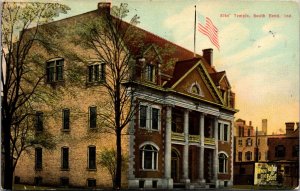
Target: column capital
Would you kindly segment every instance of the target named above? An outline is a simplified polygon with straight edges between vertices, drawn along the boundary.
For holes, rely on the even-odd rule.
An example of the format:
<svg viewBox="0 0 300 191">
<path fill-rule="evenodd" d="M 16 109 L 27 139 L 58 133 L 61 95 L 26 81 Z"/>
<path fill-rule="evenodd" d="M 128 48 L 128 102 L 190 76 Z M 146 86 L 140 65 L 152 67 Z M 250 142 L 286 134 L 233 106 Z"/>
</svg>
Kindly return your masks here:
<svg viewBox="0 0 300 191">
<path fill-rule="evenodd" d="M 204 112 L 199 112 L 200 116 L 207 116 L 208 114 Z"/>
<path fill-rule="evenodd" d="M 166 104 L 164 105 L 168 108 L 172 108 L 176 106 L 173 104 Z"/>
</svg>

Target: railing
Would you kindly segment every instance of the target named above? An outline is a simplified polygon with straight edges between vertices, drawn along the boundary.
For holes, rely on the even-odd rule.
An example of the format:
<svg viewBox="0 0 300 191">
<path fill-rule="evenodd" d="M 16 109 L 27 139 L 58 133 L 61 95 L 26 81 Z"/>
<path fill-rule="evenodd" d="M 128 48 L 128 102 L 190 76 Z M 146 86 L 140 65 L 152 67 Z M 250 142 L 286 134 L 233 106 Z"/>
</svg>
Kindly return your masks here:
<svg viewBox="0 0 300 191">
<path fill-rule="evenodd" d="M 181 133 L 171 132 L 171 139 L 174 140 L 180 141 L 184 141 L 184 133 Z"/>
<path fill-rule="evenodd" d="M 200 141 L 200 135 L 189 135 L 189 142 L 192 143 L 199 143 Z"/>
<path fill-rule="evenodd" d="M 205 138 L 204 140 L 204 144 L 209 145 L 215 145 L 215 139 L 213 138 Z"/>
<path fill-rule="evenodd" d="M 185 141 L 185 138 L 184 133 L 171 132 L 171 139 L 175 141 Z M 189 140 L 189 143 L 200 143 L 200 135 L 190 135 L 188 136 Z M 215 145 L 215 139 L 213 138 L 204 138 L 204 144 L 207 145 Z"/>
</svg>

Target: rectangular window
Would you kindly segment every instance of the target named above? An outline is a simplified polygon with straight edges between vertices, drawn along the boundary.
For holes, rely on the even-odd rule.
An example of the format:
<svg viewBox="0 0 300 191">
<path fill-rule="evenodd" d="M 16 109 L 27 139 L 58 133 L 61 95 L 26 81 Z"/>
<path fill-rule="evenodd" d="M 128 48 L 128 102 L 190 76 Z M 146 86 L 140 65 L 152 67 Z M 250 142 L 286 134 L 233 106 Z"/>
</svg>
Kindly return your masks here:
<svg viewBox="0 0 300 191">
<path fill-rule="evenodd" d="M 43 178 L 39 176 L 40 177 L 35 177 L 34 180 L 34 185 L 36 186 L 40 186 L 42 183 Z"/>
<path fill-rule="evenodd" d="M 89 107 L 89 126 L 91 129 L 96 128 L 97 124 L 97 109 L 94 105 L 93 107 Z"/>
<path fill-rule="evenodd" d="M 96 179 L 87 179 L 87 186 L 90 187 L 96 187 Z"/>
<path fill-rule="evenodd" d="M 218 123 L 218 140 L 221 140 L 221 123 Z"/>
<path fill-rule="evenodd" d="M 159 124 L 159 109 L 153 108 L 152 109 L 152 129 L 158 130 L 159 126 L 158 128 Z"/>
<path fill-rule="evenodd" d="M 146 74 L 146 80 L 153 82 L 157 81 L 156 80 L 156 76 L 155 67 L 154 65 L 147 64 L 149 65 L 146 65 L 145 76 Z"/>
<path fill-rule="evenodd" d="M 65 170 L 69 169 L 69 148 L 65 147 L 64 146 L 61 150 L 62 163 L 61 166 L 62 169 Z"/>
<path fill-rule="evenodd" d="M 275 147 L 275 157 L 285 157 L 285 147 L 283 145 L 279 145 Z"/>
<path fill-rule="evenodd" d="M 154 130 L 159 130 L 160 124 L 160 109 L 157 108 L 144 105 L 140 105 L 139 110 L 139 120 L 140 128 L 146 128 Z"/>
<path fill-rule="evenodd" d="M 42 148 L 35 148 L 35 169 L 38 170 L 42 170 Z"/>
<path fill-rule="evenodd" d="M 224 123 L 218 123 L 218 140 L 223 141 L 229 141 L 229 132 L 228 134 L 229 129 L 229 125 Z"/>
<path fill-rule="evenodd" d="M 253 160 L 252 159 L 252 152 L 249 151 L 245 153 L 245 157 L 247 161 Z"/>
<path fill-rule="evenodd" d="M 89 146 L 88 149 L 88 169 L 96 169 L 96 147 L 94 146 Z"/>
<path fill-rule="evenodd" d="M 299 145 L 294 145 L 293 148 L 292 156 L 295 157 L 299 157 Z"/>
<path fill-rule="evenodd" d="M 70 126 L 70 110 L 68 109 L 63 109 L 63 130 L 69 130 Z"/>
<path fill-rule="evenodd" d="M 228 141 L 228 125 L 226 124 L 223 125 L 224 129 L 224 141 Z"/>
<path fill-rule="evenodd" d="M 64 60 L 62 59 L 58 59 L 60 60 L 56 60 L 48 62 L 47 61 L 46 72 L 47 82 L 49 83 L 58 81 L 62 81 L 63 79 L 63 74 Z"/>
<path fill-rule="evenodd" d="M 238 161 L 242 161 L 242 152 L 238 152 Z"/>
<path fill-rule="evenodd" d="M 242 139 L 238 140 L 238 145 L 241 146 L 243 145 L 243 141 L 241 140 Z"/>
<path fill-rule="evenodd" d="M 93 82 L 105 82 L 106 78 L 105 80 L 105 72 L 106 74 L 105 68 L 105 64 L 103 63 L 98 63 L 90 65 L 88 67 L 88 82 L 92 83 Z"/>
<path fill-rule="evenodd" d="M 147 119 L 147 108 L 149 107 L 142 105 L 140 105 L 140 112 L 139 110 L 140 114 L 140 127 L 142 128 L 146 128 L 147 126 L 146 127 Z"/>
<path fill-rule="evenodd" d="M 62 177 L 60 178 L 61 186 L 67 187 L 65 186 L 69 186 L 69 178 L 67 177 Z"/>
<path fill-rule="evenodd" d="M 40 132 L 43 131 L 43 112 L 36 112 L 35 119 L 35 126 L 36 132 Z"/>
</svg>

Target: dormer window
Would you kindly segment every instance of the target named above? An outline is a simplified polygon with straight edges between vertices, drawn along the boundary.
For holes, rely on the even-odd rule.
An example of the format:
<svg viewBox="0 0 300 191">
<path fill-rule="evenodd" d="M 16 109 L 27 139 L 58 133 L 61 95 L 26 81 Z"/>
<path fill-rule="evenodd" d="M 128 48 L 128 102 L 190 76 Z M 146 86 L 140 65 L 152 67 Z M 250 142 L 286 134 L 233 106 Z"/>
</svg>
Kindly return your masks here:
<svg viewBox="0 0 300 191">
<path fill-rule="evenodd" d="M 156 68 L 155 66 L 151 64 L 147 64 L 145 70 L 145 79 L 148 81 L 152 82 L 156 82 Z"/>
</svg>

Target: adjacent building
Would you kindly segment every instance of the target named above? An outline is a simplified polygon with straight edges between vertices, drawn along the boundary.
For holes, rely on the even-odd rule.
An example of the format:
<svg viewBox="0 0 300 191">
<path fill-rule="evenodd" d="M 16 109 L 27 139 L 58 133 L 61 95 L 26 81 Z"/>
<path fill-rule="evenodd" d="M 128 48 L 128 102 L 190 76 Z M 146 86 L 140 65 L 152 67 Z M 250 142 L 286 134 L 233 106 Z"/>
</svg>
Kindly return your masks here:
<svg viewBox="0 0 300 191">
<path fill-rule="evenodd" d="M 254 131 L 250 121 L 248 126 L 243 119 L 238 119 L 235 123 L 236 136 L 234 138 L 235 157 L 234 168 L 234 184 L 254 184 L 254 176 L 257 175 L 254 171 L 255 163 L 264 164 L 269 164 L 275 166 L 277 169 L 275 178 L 278 184 L 283 184 L 287 186 L 294 187 L 298 185 L 299 173 L 298 167 L 299 159 L 299 123 L 296 123 L 296 128 L 294 122 L 286 122 L 286 134 L 267 135 L 267 119 L 262 119 L 262 131 Z"/>
<path fill-rule="evenodd" d="M 268 153 L 268 158 L 269 162 L 275 163 L 278 169 L 277 174 L 279 183 L 281 184 L 288 185 L 292 187 L 295 187 L 299 185 L 299 121 L 296 125 L 296 129 L 294 122 L 286 122 L 286 134 L 282 136 L 272 137 L 268 138 L 268 145 L 269 149 Z"/>
<path fill-rule="evenodd" d="M 235 97 L 225 71 L 217 71 L 213 63 L 213 49 L 205 49 L 201 56 L 140 28 L 135 29 L 143 35 L 143 47 L 139 49 L 132 45 L 123 43 L 134 55 L 134 68 L 132 72 L 134 80 L 123 84 L 130 91 L 135 90 L 132 95 L 129 108 L 138 108 L 126 130 L 128 134 L 123 136 L 123 151 L 128 157 L 128 168 L 124 173 L 124 186 L 131 188 L 172 188 L 178 186 L 189 188 L 202 187 L 220 187 L 232 185 L 233 179 L 233 132 L 235 108 Z M 106 77 L 111 74 L 105 69 L 105 62 L 90 60 L 86 64 L 78 63 L 81 67 L 86 69 L 85 83 L 69 88 L 57 103 L 62 109 L 58 111 L 53 111 L 49 108 L 37 105 L 36 120 L 36 126 L 39 131 L 46 129 L 57 137 L 58 142 L 57 149 L 50 151 L 41 147 L 37 147 L 29 152 L 23 154 L 16 169 L 15 176 L 16 180 L 23 183 L 56 185 L 80 187 L 101 187 L 110 185 L 111 180 L 106 170 L 97 163 L 99 154 L 106 148 L 113 148 L 116 140 L 112 134 L 99 133 L 102 123 L 96 116 L 102 111 L 98 104 L 103 98 L 99 91 L 103 91 L 102 84 L 106 82 Z M 46 76 L 45 85 L 66 86 L 72 84 L 64 71 L 78 64 L 61 57 L 51 55 L 45 60 Z M 110 3 L 99 3 L 97 10 L 54 22 L 58 26 L 64 27 L 65 31 L 74 26 L 77 22 L 100 17 L 101 13 L 110 14 Z M 63 43 L 75 52 L 94 55 L 81 47 L 71 47 L 68 38 L 64 38 Z M 169 54 L 162 54 L 159 50 L 170 48 Z M 174 64 L 170 65 L 171 60 Z"/>
<path fill-rule="evenodd" d="M 258 155 L 257 157 L 257 161 L 267 161 L 268 151 L 267 138 L 269 137 L 266 135 L 267 129 L 267 120 L 265 119 L 262 120 L 263 131 L 257 132 L 256 134 L 256 131 L 252 125 L 252 124 L 251 120 L 247 126 L 246 121 L 242 120 L 243 119 L 239 119 L 235 121 L 235 130 L 236 134 L 235 139 L 235 162 L 247 162 L 256 161 L 256 155 Z M 258 148 L 258 152 L 256 154 L 256 148 Z"/>
</svg>

